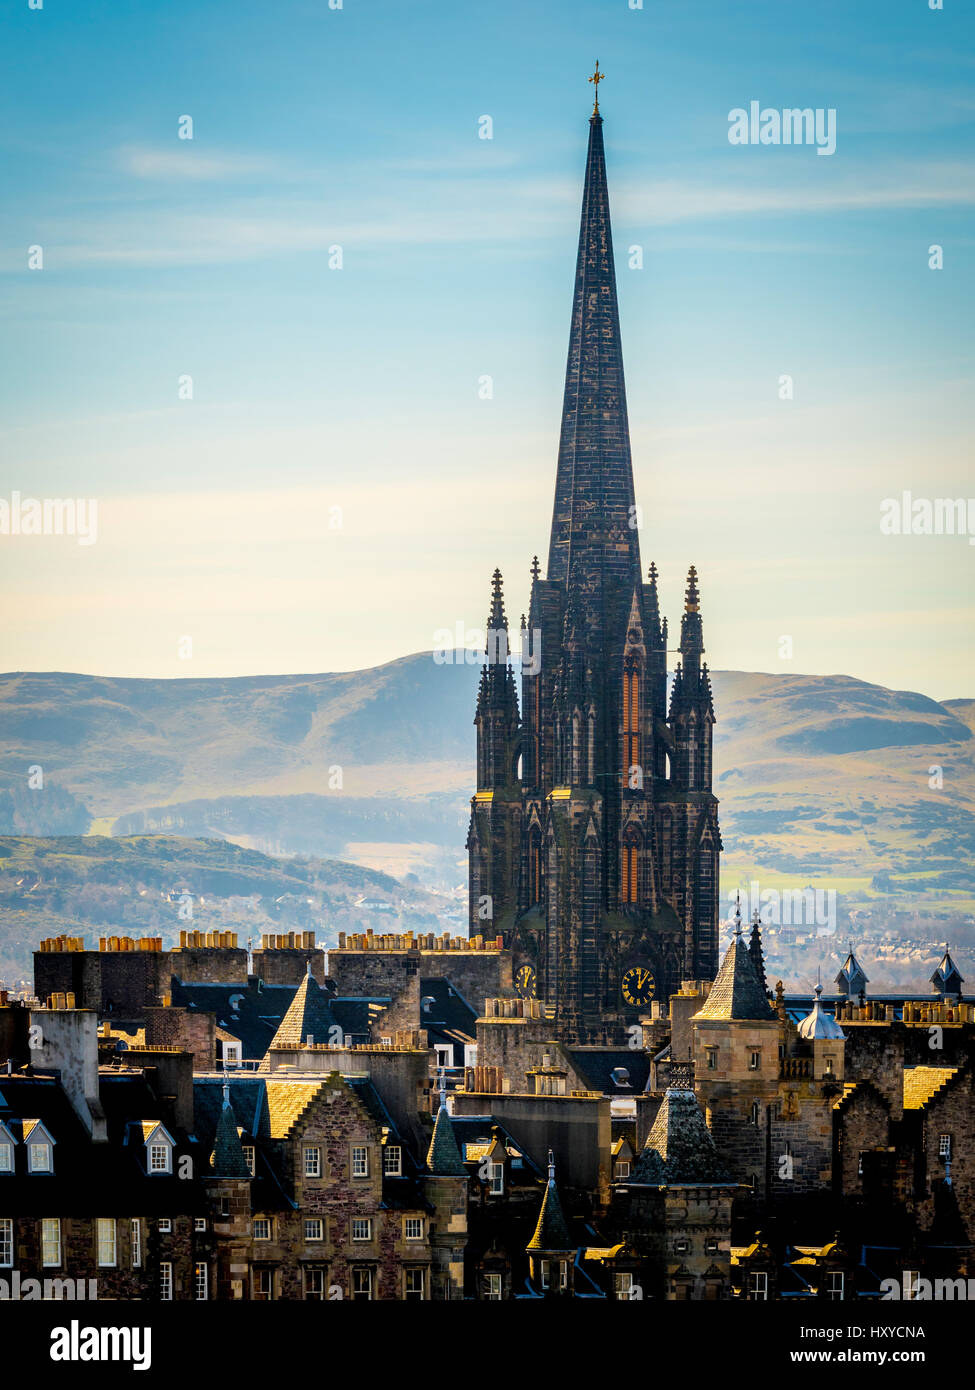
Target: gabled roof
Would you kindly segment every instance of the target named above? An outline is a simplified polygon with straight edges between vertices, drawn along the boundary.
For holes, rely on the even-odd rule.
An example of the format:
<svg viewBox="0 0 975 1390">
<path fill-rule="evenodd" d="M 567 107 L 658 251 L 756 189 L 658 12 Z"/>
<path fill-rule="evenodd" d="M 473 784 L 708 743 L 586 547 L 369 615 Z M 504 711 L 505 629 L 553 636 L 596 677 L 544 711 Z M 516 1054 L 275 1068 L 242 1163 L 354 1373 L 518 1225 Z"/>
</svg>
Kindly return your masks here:
<svg viewBox="0 0 975 1390">
<path fill-rule="evenodd" d="M 738 1020 L 762 1021 L 773 1020 L 776 1016 L 763 990 L 747 945 L 740 931 L 736 931 L 703 1007 L 694 1015 L 693 1019 Z"/>
<path fill-rule="evenodd" d="M 925 1108 L 939 1090 L 957 1074 L 960 1069 L 956 1067 L 943 1067 L 918 1066 L 904 1069 L 903 1076 L 903 1105 L 905 1110 L 917 1110 Z"/>
<path fill-rule="evenodd" d="M 724 1161 L 719 1155 L 694 1092 L 684 1086 L 671 1086 L 666 1092 L 643 1150 L 632 1167 L 628 1183 L 634 1185 L 670 1186 L 691 1185 L 736 1185 Z"/>
<path fill-rule="evenodd" d="M 964 981 L 950 955 L 946 946 L 944 955 L 930 981 L 938 992 L 944 994 L 960 994 Z"/>
<path fill-rule="evenodd" d="M 844 964 L 836 978 L 835 982 L 841 994 L 855 996 L 865 991 L 868 979 L 851 949 Z"/>
</svg>

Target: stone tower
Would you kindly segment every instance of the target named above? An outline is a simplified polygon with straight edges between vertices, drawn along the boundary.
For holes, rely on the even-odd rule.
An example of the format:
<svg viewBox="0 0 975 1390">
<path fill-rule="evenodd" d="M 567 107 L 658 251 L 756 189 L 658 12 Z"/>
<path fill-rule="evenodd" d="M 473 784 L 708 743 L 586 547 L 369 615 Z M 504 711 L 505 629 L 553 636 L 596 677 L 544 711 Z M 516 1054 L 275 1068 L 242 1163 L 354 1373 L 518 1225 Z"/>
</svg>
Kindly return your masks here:
<svg viewBox="0 0 975 1390">
<path fill-rule="evenodd" d="M 704 650 L 697 573 L 690 568 L 680 638 L 680 661 L 667 704 L 667 622 L 660 617 L 655 566 L 642 578 L 603 141 L 603 119 L 596 111 L 590 125 L 547 574 L 533 561 L 529 619 L 522 621 L 520 714 L 510 660 L 500 572 L 494 572 L 487 647 L 477 705 L 478 777 L 469 830 L 470 935 L 502 933 L 513 949 L 515 988 L 545 1000 L 560 1035 L 570 1041 L 618 1043 L 654 997 L 665 1000 L 684 978 L 712 979 L 717 966 L 718 864 L 720 840 L 711 764 L 713 706 Z"/>
</svg>

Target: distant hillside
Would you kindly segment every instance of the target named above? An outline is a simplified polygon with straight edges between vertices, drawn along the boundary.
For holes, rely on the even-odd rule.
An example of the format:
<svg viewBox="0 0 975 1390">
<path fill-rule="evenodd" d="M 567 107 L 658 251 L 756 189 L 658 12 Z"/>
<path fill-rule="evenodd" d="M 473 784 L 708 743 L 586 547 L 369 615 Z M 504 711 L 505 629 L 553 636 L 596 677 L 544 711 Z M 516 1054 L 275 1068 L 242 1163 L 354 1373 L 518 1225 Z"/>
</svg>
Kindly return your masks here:
<svg viewBox="0 0 975 1390">
<path fill-rule="evenodd" d="M 363 672 L 218 680 L 119 680 L 52 673 L 0 675 L 0 829 L 13 834 L 160 833 L 226 839 L 267 853 L 328 855 L 402 874 L 414 868 L 427 882 L 460 883 L 469 799 L 473 783 L 476 665 L 439 665 L 422 653 Z M 715 672 L 716 782 L 725 845 L 724 876 L 729 883 L 748 876 L 775 883 L 830 882 L 851 890 L 943 894 L 969 910 L 975 897 L 975 775 L 974 700 L 939 703 L 917 693 L 893 691 L 848 677 Z M 43 767 L 44 790 L 27 787 L 30 766 Z"/>
<path fill-rule="evenodd" d="M 361 866 L 327 860 L 278 860 L 224 841 L 152 837 L 108 838 L 103 837 L 0 838 L 0 977 L 12 985 L 29 978 L 31 953 L 43 936 L 60 934 L 85 935 L 91 947 L 100 935 L 162 935 L 168 945 L 177 940 L 180 928 L 238 931 L 240 946 L 263 933 L 314 929 L 319 939 L 335 942 L 338 931 L 363 930 L 382 921 L 388 930 L 442 931 L 439 915 L 446 903 L 415 885 L 405 884 Z M 389 912 L 356 906 L 356 899 L 365 896 L 370 903 L 389 904 Z"/>
</svg>

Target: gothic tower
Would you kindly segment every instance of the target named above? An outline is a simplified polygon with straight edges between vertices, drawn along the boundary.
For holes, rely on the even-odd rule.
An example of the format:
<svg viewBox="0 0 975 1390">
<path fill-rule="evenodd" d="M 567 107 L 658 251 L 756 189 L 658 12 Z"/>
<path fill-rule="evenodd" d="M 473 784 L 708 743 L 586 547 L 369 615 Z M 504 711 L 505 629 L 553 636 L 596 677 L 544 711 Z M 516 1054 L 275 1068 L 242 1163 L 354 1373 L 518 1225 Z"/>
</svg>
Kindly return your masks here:
<svg viewBox="0 0 975 1390">
<path fill-rule="evenodd" d="M 559 1032 L 568 1040 L 618 1043 L 654 997 L 664 1000 L 686 978 L 713 978 L 717 965 L 718 857 L 720 842 L 711 766 L 713 706 L 704 650 L 696 570 L 689 572 L 677 670 L 667 708 L 667 624 L 659 614 L 656 568 L 643 581 L 631 460 L 601 117 L 596 106 L 590 126 L 547 575 L 534 560 L 528 621 L 522 620 L 522 697 L 519 717 L 498 571 L 494 577 L 488 641 L 477 706 L 478 779 L 469 836 L 472 935 L 502 933 L 513 949 L 516 986 L 543 999 Z"/>
</svg>

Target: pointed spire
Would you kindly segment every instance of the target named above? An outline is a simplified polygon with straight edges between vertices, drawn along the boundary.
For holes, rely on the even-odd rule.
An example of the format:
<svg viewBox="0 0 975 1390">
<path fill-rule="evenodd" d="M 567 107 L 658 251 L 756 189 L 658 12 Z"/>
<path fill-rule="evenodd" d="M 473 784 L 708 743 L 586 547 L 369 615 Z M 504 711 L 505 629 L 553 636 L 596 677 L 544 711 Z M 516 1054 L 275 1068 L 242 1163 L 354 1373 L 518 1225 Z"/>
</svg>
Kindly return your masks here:
<svg viewBox="0 0 975 1390">
<path fill-rule="evenodd" d="M 938 993 L 944 995 L 960 995 L 964 981 L 950 955 L 948 944 L 946 942 L 942 959 L 929 981 Z"/>
<path fill-rule="evenodd" d="M 821 1004 L 822 986 L 818 984 L 815 989 L 812 1011 L 798 1024 L 798 1035 L 805 1040 L 838 1040 L 845 1041 L 845 1035 L 833 1017 L 824 1010 Z"/>
<path fill-rule="evenodd" d="M 294 1048 L 317 1044 L 328 1044 L 330 1040 L 330 1029 L 336 1025 L 330 1010 L 329 996 L 314 979 L 310 961 L 307 971 L 271 1042 L 270 1047 Z"/>
<path fill-rule="evenodd" d="M 757 907 L 753 912 L 749 945 L 749 954 L 756 972 L 758 976 L 764 992 L 768 994 L 768 988 L 761 937 L 761 917 Z"/>
<path fill-rule="evenodd" d="M 223 1099 L 214 1139 L 214 1147 L 210 1158 L 211 1176 L 225 1178 L 250 1178 L 251 1174 L 246 1162 L 238 1133 L 236 1120 L 229 1096 L 229 1083 L 225 1080 L 223 1084 Z"/>
<path fill-rule="evenodd" d="M 744 1020 L 760 1021 L 772 1019 L 774 1015 L 741 933 L 740 910 L 737 917 L 735 934 L 722 963 L 704 1005 L 693 1017 L 699 1019 Z"/>
<path fill-rule="evenodd" d="M 607 587 L 625 590 L 626 600 L 640 581 L 638 534 L 633 524 L 635 506 L 611 227 L 601 117 L 596 113 L 591 117 L 565 385 L 560 446 L 548 565 L 548 582 L 585 591 L 593 615 L 598 612 Z"/>
<path fill-rule="evenodd" d="M 868 979 L 855 956 L 851 941 L 848 956 L 835 981 L 840 993 L 852 997 L 865 993 L 866 986 Z"/>
<path fill-rule="evenodd" d="M 668 1086 L 643 1149 L 631 1171 L 629 1183 L 655 1186 L 708 1185 L 734 1185 L 734 1181 L 717 1149 L 692 1086 L 688 1084 L 681 1065 L 678 1084 Z"/>
<path fill-rule="evenodd" d="M 548 1153 L 548 1180 L 534 1234 L 526 1248 L 529 1252 L 552 1253 L 571 1253 L 573 1248 L 555 1180 L 555 1161 L 551 1148 Z"/>
<path fill-rule="evenodd" d="M 440 1104 L 435 1121 L 433 1133 L 427 1156 L 427 1167 L 433 1176 L 467 1177 L 467 1173 L 453 1129 L 446 1103 L 446 1083 L 443 1067 L 439 1072 L 439 1086 Z"/>
</svg>

